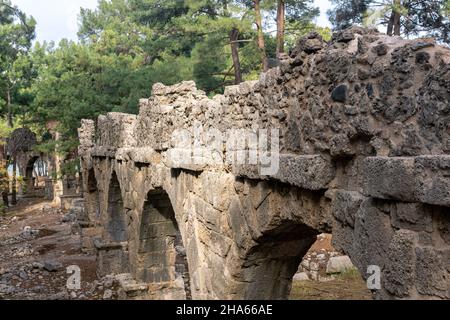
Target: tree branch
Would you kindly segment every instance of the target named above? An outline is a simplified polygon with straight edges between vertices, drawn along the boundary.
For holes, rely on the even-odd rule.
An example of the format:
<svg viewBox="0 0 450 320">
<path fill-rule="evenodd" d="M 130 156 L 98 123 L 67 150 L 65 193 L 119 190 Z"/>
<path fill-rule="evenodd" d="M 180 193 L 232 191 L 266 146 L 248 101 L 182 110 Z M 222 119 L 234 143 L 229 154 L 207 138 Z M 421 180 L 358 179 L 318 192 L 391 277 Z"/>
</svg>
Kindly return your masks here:
<svg viewBox="0 0 450 320">
<path fill-rule="evenodd" d="M 6 7 L 12 11 L 14 15 L 18 18 L 27 30 L 27 32 L 31 33 L 33 31 L 30 26 L 29 26 L 23 13 L 16 7 L 10 5 L 6 3 L 2 2 L 0 5 L 2 5 Z"/>
</svg>

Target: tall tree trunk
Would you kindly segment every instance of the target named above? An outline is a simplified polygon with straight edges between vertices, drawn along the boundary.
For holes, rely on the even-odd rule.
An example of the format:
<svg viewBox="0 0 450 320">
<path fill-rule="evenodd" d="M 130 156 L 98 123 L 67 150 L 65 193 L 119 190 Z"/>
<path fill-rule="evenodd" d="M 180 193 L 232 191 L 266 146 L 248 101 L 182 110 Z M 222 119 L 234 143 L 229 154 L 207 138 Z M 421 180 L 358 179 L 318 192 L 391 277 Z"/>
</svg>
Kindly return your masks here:
<svg viewBox="0 0 450 320">
<path fill-rule="evenodd" d="M 264 72 L 268 71 L 269 67 L 265 49 L 265 43 L 263 30 L 262 23 L 262 17 L 261 13 L 260 0 L 254 0 L 255 20 L 257 28 L 258 36 L 258 47 L 261 53 L 261 58 L 263 70 Z"/>
<path fill-rule="evenodd" d="M 394 23 L 395 15 L 394 9 L 391 14 L 390 20 L 389 20 L 387 28 L 387 35 L 389 36 L 393 36 Z"/>
<path fill-rule="evenodd" d="M 17 205 L 17 188 L 16 190 L 17 178 L 16 180 L 17 171 L 16 160 L 14 156 L 13 161 L 13 169 L 12 188 L 12 193 L 11 204 L 13 205 Z"/>
<path fill-rule="evenodd" d="M 280 56 L 280 54 L 284 53 L 284 47 L 285 25 L 285 0 L 278 0 L 277 17 L 277 45 L 276 52 L 278 59 Z"/>
<path fill-rule="evenodd" d="M 401 18 L 399 13 L 396 13 L 394 21 L 394 35 L 396 36 L 400 36 L 401 34 Z"/>
<path fill-rule="evenodd" d="M 16 177 L 17 173 L 16 166 L 16 160 L 14 156 L 12 159 L 13 170 L 12 185 L 12 192 L 11 205 L 16 205 L 17 203 L 17 192 L 16 187 L 17 181 Z M 11 129 L 14 126 L 13 121 L 12 109 L 11 94 L 11 89 L 8 85 L 7 90 L 7 119 L 8 125 Z"/>
<path fill-rule="evenodd" d="M 394 0 L 394 19 L 393 23 L 394 35 L 396 36 L 400 36 L 401 34 L 401 15 L 400 10 L 401 4 L 401 0 Z"/>
<path fill-rule="evenodd" d="M 393 0 L 392 12 L 388 23 L 387 30 L 387 35 L 391 36 L 395 35 L 396 36 L 400 36 L 401 34 L 401 14 L 400 10 L 401 6 L 401 0 Z"/>
<path fill-rule="evenodd" d="M 7 117 L 8 125 L 11 129 L 13 126 L 13 119 L 12 110 L 11 93 L 9 85 L 6 90 L 7 90 Z"/>
<path fill-rule="evenodd" d="M 239 37 L 239 31 L 237 28 L 233 28 L 230 33 L 231 52 L 232 56 L 233 63 L 235 76 L 235 84 L 239 84 L 243 82 L 241 68 L 239 54 L 239 45 L 238 41 Z"/>
</svg>

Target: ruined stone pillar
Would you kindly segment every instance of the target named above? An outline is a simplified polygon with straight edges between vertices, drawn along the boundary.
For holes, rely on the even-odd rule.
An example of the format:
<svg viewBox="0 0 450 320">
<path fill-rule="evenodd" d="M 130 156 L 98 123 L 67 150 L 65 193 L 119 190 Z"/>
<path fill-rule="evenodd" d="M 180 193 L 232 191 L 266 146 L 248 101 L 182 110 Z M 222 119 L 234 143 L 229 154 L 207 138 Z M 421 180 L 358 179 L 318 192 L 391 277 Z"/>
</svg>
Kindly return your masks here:
<svg viewBox="0 0 450 320">
<path fill-rule="evenodd" d="M 54 157 L 54 184 L 53 182 L 54 189 L 54 193 L 53 204 L 57 206 L 61 206 L 61 196 L 63 196 L 63 183 L 60 174 L 62 161 L 61 156 L 56 153 Z M 57 143 L 60 139 L 60 133 L 55 131 L 54 136 L 55 140 Z"/>
</svg>

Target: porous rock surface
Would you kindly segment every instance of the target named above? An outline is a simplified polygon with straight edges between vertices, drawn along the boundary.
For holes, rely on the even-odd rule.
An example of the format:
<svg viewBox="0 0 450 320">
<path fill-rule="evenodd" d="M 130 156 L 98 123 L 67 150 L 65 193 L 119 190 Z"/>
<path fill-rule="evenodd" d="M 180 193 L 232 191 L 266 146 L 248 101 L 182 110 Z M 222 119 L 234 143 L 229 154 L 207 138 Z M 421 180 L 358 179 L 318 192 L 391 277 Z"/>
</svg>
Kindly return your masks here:
<svg viewBox="0 0 450 320">
<path fill-rule="evenodd" d="M 349 257 L 366 279 L 369 265 L 381 268 L 381 289 L 373 291 L 376 299 L 450 299 L 450 49 L 438 45 L 431 39 L 405 40 L 398 37 L 388 37 L 370 29 L 352 28 L 334 35 L 331 43 L 325 43 L 317 33 L 303 39 L 280 66 L 262 75 L 260 80 L 226 88 L 225 93 L 210 99 L 190 81 L 172 86 L 154 85 L 152 98 L 141 100 L 139 116 L 114 113 L 99 117 L 96 125 L 90 120 L 83 121 L 80 136 L 87 220 L 81 223 L 84 249 L 97 251 L 99 274 L 123 274 L 124 299 L 285 299 L 289 294 L 292 279 L 303 257 L 320 233 L 333 232 L 334 246 Z M 188 143 L 173 133 L 183 129 L 193 135 L 199 126 L 224 132 L 241 128 L 256 132 L 260 129 L 279 130 L 280 155 L 278 172 L 264 176 L 256 165 L 233 165 L 209 161 L 188 147 Z M 225 143 L 217 148 L 223 160 L 234 149 L 224 148 Z M 208 137 L 203 136 L 193 150 L 205 148 L 208 144 Z"/>
</svg>

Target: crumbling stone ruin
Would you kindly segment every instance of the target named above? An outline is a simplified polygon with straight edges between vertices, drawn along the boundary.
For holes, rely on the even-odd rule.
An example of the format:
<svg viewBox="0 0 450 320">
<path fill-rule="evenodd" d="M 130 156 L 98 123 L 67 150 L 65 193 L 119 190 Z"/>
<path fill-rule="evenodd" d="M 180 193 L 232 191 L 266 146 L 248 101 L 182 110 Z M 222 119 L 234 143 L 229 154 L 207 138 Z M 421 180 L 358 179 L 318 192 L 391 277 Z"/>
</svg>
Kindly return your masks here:
<svg viewBox="0 0 450 320">
<path fill-rule="evenodd" d="M 114 113 L 99 117 L 97 123 L 85 119 L 79 132 L 85 195 L 85 216 L 80 219 L 84 250 L 97 252 L 98 274 L 120 274 L 124 299 L 285 299 L 289 295 L 292 279 L 303 257 L 320 233 L 333 233 L 334 246 L 349 256 L 366 279 L 374 266 L 381 269 L 381 289 L 373 291 L 376 299 L 450 299 L 450 49 L 438 45 L 431 39 L 405 40 L 398 37 L 388 37 L 373 30 L 353 28 L 335 34 L 331 43 L 325 43 L 317 33 L 303 39 L 280 66 L 261 76 L 260 80 L 226 88 L 225 93 L 210 99 L 190 81 L 168 87 L 156 83 L 151 98 L 142 100 L 139 116 Z M 208 161 L 195 151 L 207 147 L 210 137 L 203 135 L 190 149 L 187 141 L 175 133 L 182 129 L 194 136 L 199 126 L 224 132 L 239 129 L 253 131 L 279 129 L 279 170 L 270 175 L 261 175 L 261 166 L 255 163 L 231 165 L 227 162 Z M 215 149 L 223 160 L 242 149 L 219 146 Z M 243 147 L 248 157 L 253 149 L 249 143 Z"/>
<path fill-rule="evenodd" d="M 45 174 L 54 167 L 55 159 L 51 155 L 35 151 L 34 148 L 37 144 L 37 139 L 35 134 L 29 128 L 18 128 L 12 132 L 10 137 L 7 139 L 4 154 L 1 155 L 2 158 L 7 158 L 14 159 L 16 163 L 16 171 L 23 179 L 23 185 L 19 185 L 18 191 L 20 197 L 26 196 L 29 197 L 40 197 L 52 200 L 54 197 L 54 187 L 53 180 L 47 176 Z M 34 177 L 36 161 L 45 166 L 47 166 L 40 171 L 48 171 L 46 172 L 40 172 L 40 175 Z M 8 193 L 12 193 L 13 186 L 11 181 L 9 188 Z"/>
</svg>

